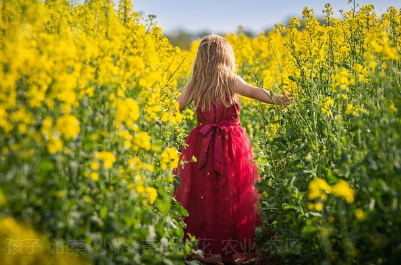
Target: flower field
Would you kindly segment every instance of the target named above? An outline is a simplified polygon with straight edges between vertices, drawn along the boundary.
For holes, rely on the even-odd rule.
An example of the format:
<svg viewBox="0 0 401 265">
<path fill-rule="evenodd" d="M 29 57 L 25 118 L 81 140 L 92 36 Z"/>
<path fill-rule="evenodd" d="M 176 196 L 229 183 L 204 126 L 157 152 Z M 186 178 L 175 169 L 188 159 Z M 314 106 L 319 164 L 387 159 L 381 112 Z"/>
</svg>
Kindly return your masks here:
<svg viewBox="0 0 401 265">
<path fill-rule="evenodd" d="M 193 42 L 190 52 L 171 46 L 152 15 L 146 20 L 134 11 L 131 1 L 121 0 L 118 7 L 108 0 L 94 0 L 74 5 L 62 0 L 45 1 L 15 0 L 0 2 L 0 232 L 0 264 L 184 264 L 183 257 L 190 252 L 195 241 L 182 243 L 185 209 L 171 196 L 180 179 L 171 173 L 178 165 L 179 150 L 196 121 L 193 108 L 180 113 L 175 98 L 189 77 L 198 42 Z M 401 257 L 401 17 L 401 10 L 391 7 L 379 18 L 372 5 L 358 6 L 350 5 L 350 11 L 342 11 L 343 20 L 334 18 L 331 5 L 325 4 L 320 11 L 304 8 L 302 22 L 295 17 L 286 25 L 277 24 L 273 31 L 249 38 L 241 31 L 225 36 L 234 48 L 238 72 L 248 82 L 278 93 L 292 92 L 296 100 L 287 108 L 266 105 L 244 97 L 241 102 L 241 123 L 250 137 L 262 179 L 256 186 L 264 194 L 260 209 L 264 224 L 256 229 L 256 240 L 262 255 L 282 264 L 399 264 Z M 316 18 L 326 16 L 323 24 Z"/>
</svg>

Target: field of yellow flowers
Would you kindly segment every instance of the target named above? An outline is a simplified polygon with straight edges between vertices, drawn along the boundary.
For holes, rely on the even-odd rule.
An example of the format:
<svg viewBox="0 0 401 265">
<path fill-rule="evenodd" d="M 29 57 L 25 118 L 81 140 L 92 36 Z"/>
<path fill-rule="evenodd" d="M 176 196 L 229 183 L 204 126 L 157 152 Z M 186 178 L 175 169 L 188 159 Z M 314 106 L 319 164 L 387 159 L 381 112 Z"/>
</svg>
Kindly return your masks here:
<svg viewBox="0 0 401 265">
<path fill-rule="evenodd" d="M 325 24 L 319 24 L 314 11 L 306 7 L 303 11 L 304 29 L 299 31 L 300 20 L 293 17 L 287 26 L 277 24 L 274 31 L 249 39 L 241 33 L 227 36 L 237 54 L 239 73 L 255 84 L 279 92 L 294 92 L 296 100 L 289 109 L 283 109 L 250 102 L 242 108 L 242 125 L 247 126 L 263 177 L 257 186 L 265 196 L 262 202 L 263 225 L 257 228 L 257 240 L 264 253 L 273 258 L 280 264 L 399 264 L 401 260 L 401 203 L 401 140 L 400 136 L 401 126 L 400 110 L 401 104 L 401 12 L 392 6 L 380 17 L 376 16 L 373 5 L 357 6 L 342 14 L 343 20 L 332 18 L 333 10 L 327 3 L 322 10 L 325 17 Z"/>
<path fill-rule="evenodd" d="M 0 159 L 1 189 L 0 202 L 2 218 L 0 222 L 0 264 L 22 264 L 19 260 L 31 257 L 25 264 L 52 263 L 51 254 L 72 256 L 79 254 L 73 264 L 85 263 L 87 258 L 95 264 L 158 264 L 162 261 L 168 264 L 180 260 L 190 246 L 179 243 L 183 234 L 181 217 L 186 211 L 170 197 L 175 183 L 171 172 L 178 164 L 177 148 L 186 136 L 180 129 L 180 123 L 194 114 L 190 111 L 178 114 L 174 91 L 182 76 L 187 76 L 190 70 L 189 57 L 178 48 L 172 47 L 152 19 L 141 23 L 139 15 L 132 11 L 131 1 L 122 1 L 119 7 L 115 7 L 112 1 L 92 1 L 72 7 L 67 1 L 41 1 L 19 0 L 0 2 L 1 51 L 0 56 Z M 32 251 L 37 257 L 28 256 Z"/>
<path fill-rule="evenodd" d="M 178 166 L 178 152 L 195 121 L 194 112 L 189 108 L 180 114 L 175 99 L 189 77 L 198 42 L 194 42 L 189 52 L 171 46 L 152 16 L 145 20 L 133 10 L 131 0 L 121 0 L 118 6 L 107 0 L 94 0 L 72 6 L 65 0 L 40 1 L 14 0 L 0 3 L 0 264 L 184 264 L 183 258 L 196 242 L 181 243 L 186 212 L 171 195 L 180 181 L 171 171 Z M 391 7 L 379 18 L 371 4 L 342 12 L 343 20 L 333 18 L 331 5 L 326 4 L 323 9 L 325 24 L 319 23 L 314 10 L 305 8 L 303 12 L 303 31 L 298 18 L 293 18 L 287 26 L 277 24 L 275 30 L 250 39 L 241 32 L 225 36 L 234 47 L 239 74 L 249 82 L 278 93 L 291 92 L 295 94 L 295 102 L 287 109 L 264 105 L 246 98 L 241 101 L 241 121 L 252 141 L 262 180 L 257 186 L 264 195 L 261 205 L 263 225 L 257 228 L 256 239 L 262 255 L 274 259 L 280 264 L 399 264 L 401 257 L 401 129 L 401 11 Z"/>
</svg>

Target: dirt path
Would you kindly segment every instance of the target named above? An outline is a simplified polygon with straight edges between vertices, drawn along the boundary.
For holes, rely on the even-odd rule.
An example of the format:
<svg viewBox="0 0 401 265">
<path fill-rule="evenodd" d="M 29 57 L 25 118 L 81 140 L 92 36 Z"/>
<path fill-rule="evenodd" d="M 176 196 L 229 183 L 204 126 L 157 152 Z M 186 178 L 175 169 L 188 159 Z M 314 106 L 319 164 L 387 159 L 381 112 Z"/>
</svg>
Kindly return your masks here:
<svg viewBox="0 0 401 265">
<path fill-rule="evenodd" d="M 273 261 L 265 258 L 253 258 L 253 259 L 245 261 L 240 261 L 240 259 L 237 259 L 237 264 L 240 265 L 273 265 L 277 264 Z M 195 255 L 195 256 L 188 257 L 187 261 L 188 260 L 193 260 L 195 259 L 199 261 L 201 265 L 225 265 L 223 264 L 225 263 L 221 262 L 221 258 L 203 258 L 199 256 Z"/>
</svg>

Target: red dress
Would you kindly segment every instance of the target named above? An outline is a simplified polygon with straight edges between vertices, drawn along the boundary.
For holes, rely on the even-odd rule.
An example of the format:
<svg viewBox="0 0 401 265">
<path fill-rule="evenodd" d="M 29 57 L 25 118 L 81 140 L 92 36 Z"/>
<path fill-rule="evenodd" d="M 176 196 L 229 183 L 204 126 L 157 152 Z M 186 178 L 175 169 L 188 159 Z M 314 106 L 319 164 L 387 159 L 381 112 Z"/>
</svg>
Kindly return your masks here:
<svg viewBox="0 0 401 265">
<path fill-rule="evenodd" d="M 187 147 L 182 147 L 180 162 L 189 161 L 175 169 L 173 173 L 180 177 L 180 185 L 174 193 L 174 196 L 190 214 L 183 220 L 187 225 L 185 231 L 184 241 L 188 236 L 187 232 L 196 237 L 199 241 L 197 248 L 202 249 L 205 255 L 218 254 L 249 254 L 253 255 L 257 253 L 253 239 L 256 226 L 262 225 L 258 207 L 260 195 L 255 187 L 255 181 L 260 181 L 258 169 L 254 163 L 251 143 L 245 131 L 240 125 L 238 103 L 227 108 L 223 106 L 217 106 L 212 102 L 210 111 L 196 111 L 198 125 L 191 131 L 186 140 Z M 190 162 L 193 155 L 197 162 Z"/>
</svg>

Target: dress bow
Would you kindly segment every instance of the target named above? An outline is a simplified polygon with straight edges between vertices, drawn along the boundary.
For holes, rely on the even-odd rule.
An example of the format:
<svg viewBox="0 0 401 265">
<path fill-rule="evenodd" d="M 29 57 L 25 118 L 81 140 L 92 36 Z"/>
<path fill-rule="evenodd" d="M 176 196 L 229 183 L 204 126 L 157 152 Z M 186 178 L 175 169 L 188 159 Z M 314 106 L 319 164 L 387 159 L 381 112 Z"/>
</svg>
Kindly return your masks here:
<svg viewBox="0 0 401 265">
<path fill-rule="evenodd" d="M 209 147 L 213 136 L 215 136 L 215 144 L 213 150 L 213 168 L 217 173 L 221 175 L 222 171 L 223 147 L 223 137 L 225 137 L 227 132 L 227 126 L 239 125 L 239 118 L 235 118 L 237 119 L 232 119 L 224 120 L 218 123 L 213 123 L 205 124 L 199 131 L 203 137 L 199 161 L 198 169 L 202 168 L 206 164 L 208 156 Z"/>
</svg>

